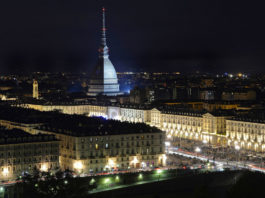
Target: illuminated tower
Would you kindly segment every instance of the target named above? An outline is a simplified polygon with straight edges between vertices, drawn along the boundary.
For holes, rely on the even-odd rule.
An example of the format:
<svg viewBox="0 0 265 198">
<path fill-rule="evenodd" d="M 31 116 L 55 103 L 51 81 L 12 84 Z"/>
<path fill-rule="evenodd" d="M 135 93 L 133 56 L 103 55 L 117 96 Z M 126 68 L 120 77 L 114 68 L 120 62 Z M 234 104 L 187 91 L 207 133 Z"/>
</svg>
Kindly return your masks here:
<svg viewBox="0 0 265 198">
<path fill-rule="evenodd" d="M 38 86 L 38 82 L 35 80 L 33 80 L 33 98 L 38 99 L 39 99 Z"/>
<path fill-rule="evenodd" d="M 119 86 L 116 71 L 113 65 L 109 59 L 109 49 L 106 42 L 106 37 L 105 16 L 105 8 L 103 8 L 102 11 L 103 20 L 102 21 L 101 43 L 99 49 L 99 55 L 97 64 L 93 70 L 92 74 L 90 78 L 87 95 L 92 96 L 100 95 L 115 96 L 120 94 Z"/>
</svg>

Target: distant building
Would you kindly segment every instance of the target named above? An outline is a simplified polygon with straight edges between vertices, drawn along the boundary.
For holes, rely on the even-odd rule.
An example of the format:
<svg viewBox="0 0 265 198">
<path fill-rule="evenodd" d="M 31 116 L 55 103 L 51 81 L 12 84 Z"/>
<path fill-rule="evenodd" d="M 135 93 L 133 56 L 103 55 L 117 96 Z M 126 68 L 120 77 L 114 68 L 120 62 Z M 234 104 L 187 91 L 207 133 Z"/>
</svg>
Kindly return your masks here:
<svg viewBox="0 0 265 198">
<path fill-rule="evenodd" d="M 234 111 L 238 108 L 242 114 L 247 115 L 249 112 L 243 112 L 238 103 L 226 102 L 215 103 L 214 100 L 212 105 L 211 101 L 207 103 L 195 102 L 192 105 L 194 110 L 197 109 L 197 111 L 189 111 L 182 109 L 171 109 L 156 108 L 150 109 L 148 106 L 147 108 L 140 105 L 127 105 L 113 106 L 92 104 L 80 105 L 41 105 L 36 106 L 28 104 L 23 107 L 37 109 L 43 111 L 51 111 L 60 108 L 64 113 L 75 114 L 73 113 L 83 114 L 85 109 L 86 115 L 91 116 L 103 117 L 107 119 L 115 119 L 123 121 L 138 123 L 141 122 L 157 127 L 163 131 L 165 131 L 167 136 L 174 138 L 177 137 L 185 139 L 189 139 L 197 141 L 206 142 L 213 145 L 231 146 L 243 141 L 241 130 L 245 129 L 247 120 L 237 121 L 231 119 L 235 116 Z M 265 152 L 265 134 L 260 130 L 260 121 L 250 120 L 247 126 L 249 129 L 245 137 L 248 142 L 240 145 L 245 149 Z M 235 122 L 240 123 L 239 127 L 230 127 Z M 204 109 L 207 107 L 208 111 L 204 111 L 199 107 L 203 104 Z M 251 137 L 249 136 L 255 137 L 250 140 L 246 137 Z M 168 104 L 167 107 L 171 107 L 173 105 Z M 251 146 L 245 146 L 250 144 L 251 141 Z M 265 120 L 260 118 L 258 120 Z"/>
<path fill-rule="evenodd" d="M 33 82 L 33 98 L 35 99 L 39 99 L 39 94 L 38 87 L 38 83 L 35 79 Z"/>
<path fill-rule="evenodd" d="M 218 99 L 216 96 L 216 91 L 214 89 L 210 89 L 208 88 L 206 89 L 202 89 L 200 92 L 200 99 L 203 100 L 214 100 Z"/>
<path fill-rule="evenodd" d="M 147 95 L 148 97 L 148 90 L 146 88 L 142 88 L 136 87 L 130 91 L 130 103 L 141 104 L 146 103 L 148 100 Z"/>
<path fill-rule="evenodd" d="M 233 90 L 226 90 L 222 92 L 222 100 L 231 101 L 247 101 L 247 100 L 251 101 L 256 100 L 256 91 L 249 89 L 235 89 Z"/>
<path fill-rule="evenodd" d="M 113 65 L 109 59 L 109 49 L 106 42 L 106 37 L 105 16 L 105 10 L 103 7 L 103 22 L 102 31 L 101 44 L 99 50 L 99 55 L 98 62 L 93 71 L 91 75 L 91 78 L 89 82 L 87 95 L 92 96 L 100 95 L 115 96 L 121 94 L 118 82 L 116 71 Z"/>
</svg>

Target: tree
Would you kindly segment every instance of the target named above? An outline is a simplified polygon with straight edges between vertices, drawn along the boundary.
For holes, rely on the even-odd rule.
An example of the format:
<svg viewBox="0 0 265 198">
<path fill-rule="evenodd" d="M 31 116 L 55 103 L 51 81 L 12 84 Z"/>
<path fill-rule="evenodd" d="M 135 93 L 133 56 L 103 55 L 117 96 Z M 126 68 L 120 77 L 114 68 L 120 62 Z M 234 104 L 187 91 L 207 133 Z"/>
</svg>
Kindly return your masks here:
<svg viewBox="0 0 265 198">
<path fill-rule="evenodd" d="M 19 189 L 22 189 L 22 197 L 55 198 L 62 198 L 60 197 L 69 198 L 76 198 L 89 197 L 88 192 L 92 189 L 96 187 L 95 185 L 88 185 L 83 179 L 78 177 L 76 178 L 73 177 L 73 172 L 68 170 L 64 171 L 58 171 L 54 174 L 47 172 L 42 172 L 35 168 L 32 174 L 27 174 L 22 177 L 22 182 L 16 184 Z"/>
</svg>

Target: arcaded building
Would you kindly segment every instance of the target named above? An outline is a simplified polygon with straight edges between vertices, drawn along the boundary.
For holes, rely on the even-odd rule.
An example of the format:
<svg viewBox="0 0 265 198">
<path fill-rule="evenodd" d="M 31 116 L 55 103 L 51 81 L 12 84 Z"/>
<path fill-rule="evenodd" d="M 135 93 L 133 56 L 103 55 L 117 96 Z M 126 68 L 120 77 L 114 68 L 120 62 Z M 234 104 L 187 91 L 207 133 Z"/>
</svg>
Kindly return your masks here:
<svg viewBox="0 0 265 198">
<path fill-rule="evenodd" d="M 241 149 L 251 150 L 259 152 L 265 152 L 265 117 L 263 112 L 260 114 L 258 113 L 254 116 L 249 115 L 239 116 L 226 120 L 226 133 L 227 141 L 228 145 L 234 147 L 236 146 Z"/>
</svg>

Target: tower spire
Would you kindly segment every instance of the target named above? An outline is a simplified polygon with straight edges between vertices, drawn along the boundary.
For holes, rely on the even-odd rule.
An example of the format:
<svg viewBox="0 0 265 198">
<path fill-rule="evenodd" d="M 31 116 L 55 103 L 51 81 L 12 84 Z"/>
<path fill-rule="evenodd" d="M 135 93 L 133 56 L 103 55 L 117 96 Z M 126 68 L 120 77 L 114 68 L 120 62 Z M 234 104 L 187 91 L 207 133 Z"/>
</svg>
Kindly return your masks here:
<svg viewBox="0 0 265 198">
<path fill-rule="evenodd" d="M 109 50 L 107 46 L 106 39 L 106 32 L 105 17 L 105 9 L 103 6 L 102 11 L 102 29 L 101 34 L 102 32 L 101 39 L 101 44 L 99 50 L 99 56 L 105 58 L 107 58 L 109 56 L 108 52 Z"/>
</svg>

